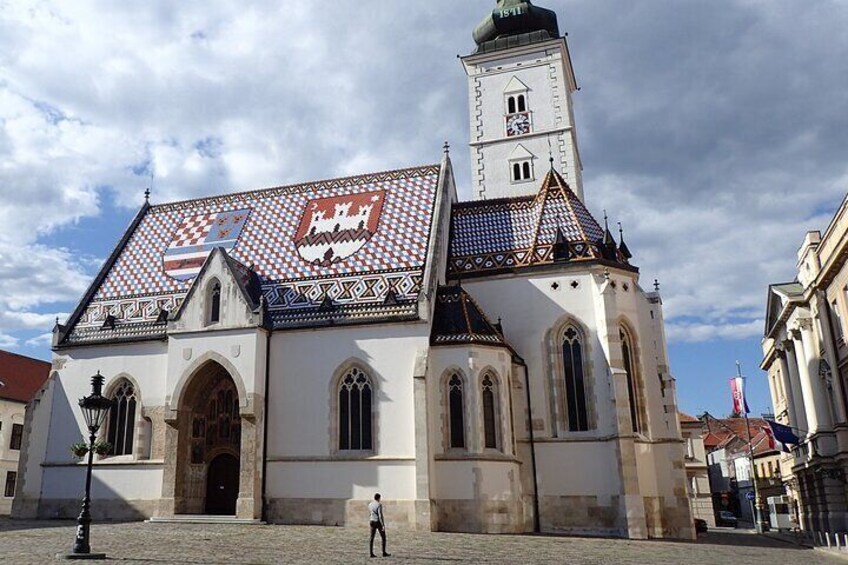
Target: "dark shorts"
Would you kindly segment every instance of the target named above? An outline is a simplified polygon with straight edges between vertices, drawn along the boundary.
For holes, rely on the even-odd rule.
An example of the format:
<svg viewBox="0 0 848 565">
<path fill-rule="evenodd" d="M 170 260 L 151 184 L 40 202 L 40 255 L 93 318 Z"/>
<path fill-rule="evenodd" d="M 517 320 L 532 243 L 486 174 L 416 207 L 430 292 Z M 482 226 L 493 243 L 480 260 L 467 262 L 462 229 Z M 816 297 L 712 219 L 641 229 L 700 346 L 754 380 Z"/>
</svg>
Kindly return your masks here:
<svg viewBox="0 0 848 565">
<path fill-rule="evenodd" d="M 372 533 L 376 531 L 383 533 L 384 529 L 382 523 L 378 521 L 371 521 L 370 524 L 371 529 Z"/>
</svg>

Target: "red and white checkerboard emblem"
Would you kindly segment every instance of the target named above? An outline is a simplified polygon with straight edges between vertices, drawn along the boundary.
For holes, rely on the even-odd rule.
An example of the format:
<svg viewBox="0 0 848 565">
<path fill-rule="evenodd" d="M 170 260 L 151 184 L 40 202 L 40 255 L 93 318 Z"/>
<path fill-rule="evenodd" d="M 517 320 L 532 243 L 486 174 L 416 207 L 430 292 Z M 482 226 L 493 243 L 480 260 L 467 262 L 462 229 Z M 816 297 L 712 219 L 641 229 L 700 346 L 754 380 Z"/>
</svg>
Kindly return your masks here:
<svg viewBox="0 0 848 565">
<path fill-rule="evenodd" d="M 375 191 L 355 194 L 310 200 L 307 204 L 294 239 L 298 252 L 303 259 L 315 265 L 328 266 L 339 262 L 355 254 L 370 240 L 377 231 L 385 197 L 385 191 Z"/>
<path fill-rule="evenodd" d="M 189 280 L 196 276 L 209 254 L 216 247 L 222 247 L 228 251 L 233 249 L 248 218 L 250 210 L 235 210 L 195 215 L 183 218 L 172 239 L 163 257 L 163 266 L 167 275 L 179 280 Z"/>
</svg>

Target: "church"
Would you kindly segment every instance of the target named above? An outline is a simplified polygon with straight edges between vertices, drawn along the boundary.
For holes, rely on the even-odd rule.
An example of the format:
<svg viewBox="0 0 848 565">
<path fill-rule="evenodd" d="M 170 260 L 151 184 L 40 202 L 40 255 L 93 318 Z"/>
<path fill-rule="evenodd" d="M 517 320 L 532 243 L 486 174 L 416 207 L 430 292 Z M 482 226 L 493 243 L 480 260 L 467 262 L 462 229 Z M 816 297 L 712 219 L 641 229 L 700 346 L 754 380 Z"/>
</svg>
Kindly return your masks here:
<svg viewBox="0 0 848 565">
<path fill-rule="evenodd" d="M 427 531 L 502 533 L 542 532 L 646 538 L 694 538 L 674 380 L 669 370 L 660 293 L 642 289 L 629 247 L 586 209 L 571 98 L 577 87 L 567 44 L 554 12 L 521 0 L 500 0 L 474 31 L 475 49 L 461 60 L 469 81 L 472 201 L 458 201 L 448 148 L 434 151 L 434 164 L 177 202 L 144 203 L 72 314 L 54 329 L 52 374 L 28 411 L 15 514 L 19 517 L 75 517 L 86 470 L 68 448 L 83 437 L 84 424 L 76 401 L 90 392 L 90 376 L 100 373 L 113 406 L 100 434 L 111 452 L 95 458 L 92 509 L 95 519 L 191 520 L 213 515 L 232 522 L 361 526 L 367 522 L 366 505 L 376 491 L 382 493 L 390 526 Z"/>
</svg>

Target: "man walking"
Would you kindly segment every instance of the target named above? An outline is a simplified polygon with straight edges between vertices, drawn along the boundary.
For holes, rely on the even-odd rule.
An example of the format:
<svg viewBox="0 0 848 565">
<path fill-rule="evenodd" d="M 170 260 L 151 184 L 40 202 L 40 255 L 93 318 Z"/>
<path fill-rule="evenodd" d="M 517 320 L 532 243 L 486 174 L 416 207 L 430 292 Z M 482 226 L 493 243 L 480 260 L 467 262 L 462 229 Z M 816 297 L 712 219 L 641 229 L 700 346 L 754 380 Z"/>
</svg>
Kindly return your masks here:
<svg viewBox="0 0 848 565">
<path fill-rule="evenodd" d="M 379 531 L 382 541 L 382 556 L 387 557 L 391 555 L 386 551 L 386 545 L 385 522 L 383 514 L 383 508 L 381 502 L 381 495 L 378 493 L 374 495 L 374 500 L 370 502 L 368 506 L 369 510 L 370 531 L 370 555 L 372 558 L 376 557 L 373 549 L 373 545 L 376 532 Z"/>
</svg>

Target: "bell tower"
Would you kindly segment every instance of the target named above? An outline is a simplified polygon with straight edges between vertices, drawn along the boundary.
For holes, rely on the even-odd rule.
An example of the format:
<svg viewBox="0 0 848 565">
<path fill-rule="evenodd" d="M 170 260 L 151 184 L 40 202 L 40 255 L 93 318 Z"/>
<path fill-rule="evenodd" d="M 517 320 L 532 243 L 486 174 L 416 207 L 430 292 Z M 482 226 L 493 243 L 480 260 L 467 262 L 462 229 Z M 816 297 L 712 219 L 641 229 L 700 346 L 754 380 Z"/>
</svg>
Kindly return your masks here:
<svg viewBox="0 0 848 565">
<path fill-rule="evenodd" d="M 577 88 L 566 39 L 560 36 L 556 12 L 532 5 L 531 0 L 498 0 L 496 8 L 476 27 L 473 35 L 476 45 L 474 53 L 461 58 L 469 80 L 472 191 L 475 199 L 488 199 L 535 194 L 550 165 L 549 159 L 582 201 L 582 167 L 577 146 L 572 106 L 572 94 Z"/>
</svg>

